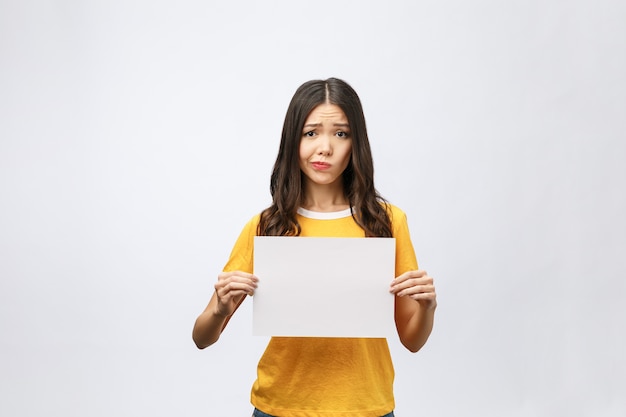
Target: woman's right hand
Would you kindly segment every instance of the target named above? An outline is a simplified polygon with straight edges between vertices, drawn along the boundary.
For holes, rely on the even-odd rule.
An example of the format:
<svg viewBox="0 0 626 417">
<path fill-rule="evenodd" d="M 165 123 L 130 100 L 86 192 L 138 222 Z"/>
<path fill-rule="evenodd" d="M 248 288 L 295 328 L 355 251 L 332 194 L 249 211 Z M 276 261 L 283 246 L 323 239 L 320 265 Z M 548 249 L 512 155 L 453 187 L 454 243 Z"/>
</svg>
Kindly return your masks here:
<svg viewBox="0 0 626 417">
<path fill-rule="evenodd" d="M 247 295 L 252 296 L 258 284 L 258 278 L 253 274 L 240 271 L 233 271 L 229 272 L 223 272 L 218 275 L 218 282 L 214 285 L 217 302 L 216 309 L 216 314 L 226 317 L 232 315 L 243 298 Z"/>
</svg>

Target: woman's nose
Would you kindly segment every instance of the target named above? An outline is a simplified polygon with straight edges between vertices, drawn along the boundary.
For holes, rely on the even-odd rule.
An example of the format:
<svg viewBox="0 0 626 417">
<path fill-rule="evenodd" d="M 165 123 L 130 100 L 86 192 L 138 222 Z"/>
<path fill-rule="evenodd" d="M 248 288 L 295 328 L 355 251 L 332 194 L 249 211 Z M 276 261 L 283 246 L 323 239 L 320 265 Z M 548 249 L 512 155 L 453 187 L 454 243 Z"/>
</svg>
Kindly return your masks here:
<svg viewBox="0 0 626 417">
<path fill-rule="evenodd" d="M 318 154 L 323 155 L 329 155 L 332 153 L 332 149 L 331 142 L 329 137 L 325 135 L 321 135 L 319 139 L 318 144 Z"/>
</svg>

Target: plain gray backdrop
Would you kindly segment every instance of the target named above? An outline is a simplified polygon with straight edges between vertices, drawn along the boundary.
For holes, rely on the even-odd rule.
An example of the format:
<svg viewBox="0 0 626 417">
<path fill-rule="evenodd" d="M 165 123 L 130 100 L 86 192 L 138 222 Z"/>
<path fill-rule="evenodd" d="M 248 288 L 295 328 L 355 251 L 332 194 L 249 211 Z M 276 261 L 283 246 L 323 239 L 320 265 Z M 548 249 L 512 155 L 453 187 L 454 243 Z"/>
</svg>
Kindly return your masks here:
<svg viewBox="0 0 626 417">
<path fill-rule="evenodd" d="M 217 344 L 199 352 L 190 340 L 193 323 L 210 298 L 215 280 L 245 222 L 269 203 L 269 179 L 288 102 L 298 86 L 309 79 L 337 76 L 350 82 L 363 100 L 374 155 L 377 187 L 384 196 L 407 212 L 418 261 L 436 279 L 439 301 L 435 330 L 426 346 L 416 355 L 404 350 L 397 340 L 389 340 L 396 369 L 397 416 L 626 416 L 626 220 L 626 3 L 617 0 L 445 1 L 174 1 L 0 1 L 0 414 L 4 416 L 250 416 L 249 394 L 258 361 L 268 339 L 251 336 L 251 302 L 244 303 Z"/>
</svg>

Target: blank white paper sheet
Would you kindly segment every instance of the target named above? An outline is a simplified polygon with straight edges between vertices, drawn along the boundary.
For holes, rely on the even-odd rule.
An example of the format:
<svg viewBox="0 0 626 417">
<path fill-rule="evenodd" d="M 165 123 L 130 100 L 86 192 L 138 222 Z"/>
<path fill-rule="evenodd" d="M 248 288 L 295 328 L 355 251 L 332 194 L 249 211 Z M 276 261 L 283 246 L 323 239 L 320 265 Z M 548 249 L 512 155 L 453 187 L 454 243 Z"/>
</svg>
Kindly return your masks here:
<svg viewBox="0 0 626 417">
<path fill-rule="evenodd" d="M 308 237 L 254 237 L 254 272 L 259 278 L 259 285 L 253 297 L 253 334 L 263 336 L 319 337 L 389 337 L 395 334 L 394 314 L 394 296 L 389 293 L 389 286 L 395 275 L 395 238 L 330 238 Z"/>
</svg>

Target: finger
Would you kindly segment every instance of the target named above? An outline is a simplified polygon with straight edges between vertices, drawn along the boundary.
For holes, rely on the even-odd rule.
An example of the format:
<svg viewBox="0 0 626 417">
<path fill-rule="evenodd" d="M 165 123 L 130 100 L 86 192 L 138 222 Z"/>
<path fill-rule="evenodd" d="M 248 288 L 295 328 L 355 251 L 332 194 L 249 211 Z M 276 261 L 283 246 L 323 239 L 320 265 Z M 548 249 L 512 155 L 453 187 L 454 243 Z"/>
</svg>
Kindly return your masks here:
<svg viewBox="0 0 626 417">
<path fill-rule="evenodd" d="M 409 296 L 434 293 L 435 290 L 433 285 L 415 285 L 417 286 L 412 286 L 404 288 L 395 293 L 399 296 Z"/>
<path fill-rule="evenodd" d="M 432 293 L 424 293 L 416 295 L 409 297 L 411 298 L 415 301 L 419 303 L 427 308 L 435 308 L 437 305 L 437 301 L 436 294 Z"/>
<path fill-rule="evenodd" d="M 254 276 L 228 275 L 230 276 L 224 276 L 218 277 L 218 281 L 215 285 L 220 287 L 224 287 L 232 283 L 238 283 L 248 285 L 256 288 L 258 284 L 258 278 Z"/>
<path fill-rule="evenodd" d="M 230 303 L 234 300 L 238 300 L 242 297 L 248 296 L 252 296 L 254 292 L 250 292 L 241 290 L 237 290 L 229 292 L 223 296 L 218 296 L 218 303 L 223 304 L 228 304 Z"/>
<path fill-rule="evenodd" d="M 392 293 L 398 293 L 405 290 L 415 287 L 425 286 L 428 285 L 433 286 L 433 282 L 432 278 L 428 277 L 424 277 L 420 278 L 413 278 L 400 282 L 395 282 L 391 284 L 390 291 Z"/>
<path fill-rule="evenodd" d="M 249 284 L 244 282 L 234 281 L 225 282 L 217 283 L 215 287 L 216 292 L 219 297 L 227 297 L 232 296 L 232 293 L 241 295 L 243 293 L 247 294 L 252 295 L 257 286 L 256 283 Z"/>
<path fill-rule="evenodd" d="M 420 278 L 424 276 L 427 276 L 427 272 L 423 270 L 412 270 L 404 273 L 400 275 L 393 280 L 392 284 L 398 284 L 410 279 Z"/>
<path fill-rule="evenodd" d="M 223 272 L 218 275 L 218 281 L 223 281 L 231 279 L 246 280 L 255 281 L 253 282 L 258 282 L 258 277 L 255 275 L 250 273 L 239 271 L 232 271 L 228 272 Z"/>
<path fill-rule="evenodd" d="M 258 286 L 257 282 L 248 279 L 244 279 L 237 277 L 232 278 L 227 280 L 217 282 L 214 286 L 221 288 L 240 288 L 243 286 L 254 288 L 257 288 Z"/>
</svg>

